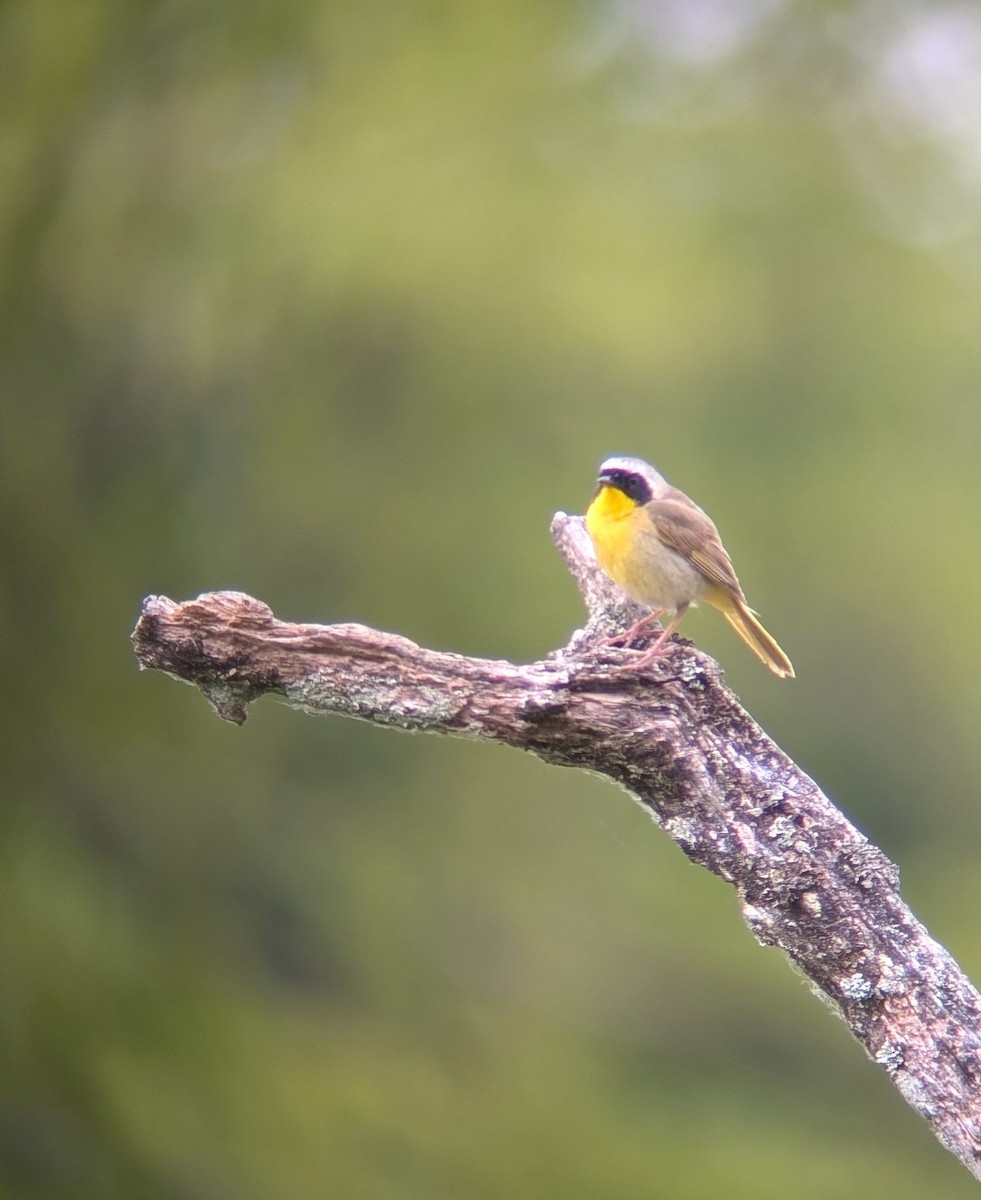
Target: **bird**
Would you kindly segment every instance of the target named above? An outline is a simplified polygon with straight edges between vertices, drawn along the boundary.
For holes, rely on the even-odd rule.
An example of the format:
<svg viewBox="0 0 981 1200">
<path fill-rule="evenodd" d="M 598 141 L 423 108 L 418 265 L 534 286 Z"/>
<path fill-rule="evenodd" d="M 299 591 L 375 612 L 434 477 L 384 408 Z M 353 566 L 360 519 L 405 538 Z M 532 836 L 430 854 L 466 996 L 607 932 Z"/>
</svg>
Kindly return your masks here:
<svg viewBox="0 0 981 1200">
<path fill-rule="evenodd" d="M 584 518 L 601 569 L 632 599 L 652 610 L 621 636 L 628 645 L 644 626 L 668 612 L 674 613 L 653 645 L 629 664 L 634 669 L 643 668 L 666 650 L 666 643 L 689 607 L 703 601 L 718 610 L 752 652 L 779 678 L 794 678 L 794 669 L 787 655 L 751 611 L 715 524 L 688 496 L 671 485 L 645 460 L 627 456 L 613 456 L 600 464 L 596 489 Z"/>
</svg>

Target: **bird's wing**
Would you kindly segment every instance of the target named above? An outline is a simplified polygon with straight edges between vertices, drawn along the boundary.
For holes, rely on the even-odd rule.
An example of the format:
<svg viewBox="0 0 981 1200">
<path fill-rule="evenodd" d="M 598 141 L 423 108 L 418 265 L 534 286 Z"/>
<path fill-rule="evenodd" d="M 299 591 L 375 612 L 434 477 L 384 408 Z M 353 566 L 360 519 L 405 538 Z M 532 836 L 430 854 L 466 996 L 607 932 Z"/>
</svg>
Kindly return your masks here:
<svg viewBox="0 0 981 1200">
<path fill-rule="evenodd" d="M 729 557 L 713 522 L 701 509 L 680 492 L 650 501 L 648 508 L 658 536 L 663 543 L 687 560 L 711 583 L 742 599 L 743 594 Z"/>
</svg>

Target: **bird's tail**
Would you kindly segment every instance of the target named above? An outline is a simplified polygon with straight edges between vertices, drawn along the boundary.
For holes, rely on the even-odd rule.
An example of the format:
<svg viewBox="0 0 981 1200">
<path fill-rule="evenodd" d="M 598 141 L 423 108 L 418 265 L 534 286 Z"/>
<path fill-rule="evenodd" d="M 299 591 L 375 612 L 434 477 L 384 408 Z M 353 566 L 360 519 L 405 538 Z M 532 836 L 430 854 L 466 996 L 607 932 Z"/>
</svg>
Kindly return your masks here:
<svg viewBox="0 0 981 1200">
<path fill-rule="evenodd" d="M 744 602 L 734 597 L 728 596 L 729 604 L 719 606 L 725 618 L 739 636 L 756 656 L 776 675 L 782 678 L 793 678 L 795 673 L 788 657 Z"/>
</svg>

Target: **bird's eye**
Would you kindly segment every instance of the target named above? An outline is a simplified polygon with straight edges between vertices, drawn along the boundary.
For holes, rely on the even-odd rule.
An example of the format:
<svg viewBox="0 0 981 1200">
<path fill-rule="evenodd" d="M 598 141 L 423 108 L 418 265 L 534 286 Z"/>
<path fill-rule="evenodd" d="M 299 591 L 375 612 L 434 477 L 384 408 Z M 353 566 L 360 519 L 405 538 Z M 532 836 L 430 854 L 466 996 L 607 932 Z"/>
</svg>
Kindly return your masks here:
<svg viewBox="0 0 981 1200">
<path fill-rule="evenodd" d="M 636 504 L 640 505 L 646 503 L 650 498 L 650 490 L 645 480 L 638 475 L 627 472 L 621 472 L 616 483 L 624 493 Z"/>
</svg>

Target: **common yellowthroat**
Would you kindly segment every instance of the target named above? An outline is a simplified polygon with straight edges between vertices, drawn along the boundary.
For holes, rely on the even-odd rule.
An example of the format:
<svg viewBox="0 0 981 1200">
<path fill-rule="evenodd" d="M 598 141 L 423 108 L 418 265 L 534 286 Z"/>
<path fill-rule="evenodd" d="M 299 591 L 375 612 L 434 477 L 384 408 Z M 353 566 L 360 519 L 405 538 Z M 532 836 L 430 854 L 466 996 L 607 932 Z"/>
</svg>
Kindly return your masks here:
<svg viewBox="0 0 981 1200">
<path fill-rule="evenodd" d="M 585 515 L 586 524 L 602 569 L 634 600 L 653 610 L 625 634 L 628 642 L 642 626 L 671 610 L 674 614 L 652 647 L 631 665 L 641 667 L 658 655 L 689 607 L 703 601 L 718 609 L 751 651 L 778 677 L 794 677 L 794 670 L 788 657 L 751 611 L 714 523 L 690 498 L 672 486 L 647 462 L 633 457 L 611 457 L 600 465 L 597 488 Z"/>
</svg>

